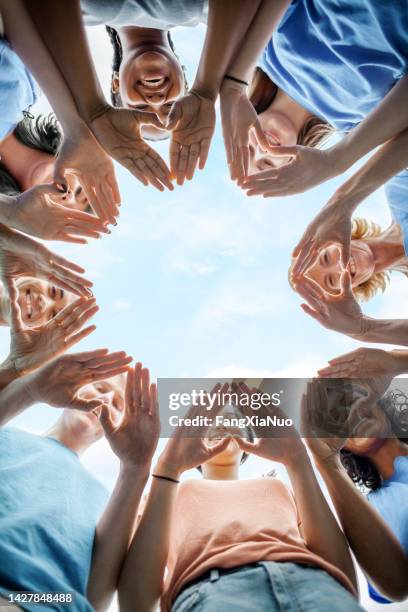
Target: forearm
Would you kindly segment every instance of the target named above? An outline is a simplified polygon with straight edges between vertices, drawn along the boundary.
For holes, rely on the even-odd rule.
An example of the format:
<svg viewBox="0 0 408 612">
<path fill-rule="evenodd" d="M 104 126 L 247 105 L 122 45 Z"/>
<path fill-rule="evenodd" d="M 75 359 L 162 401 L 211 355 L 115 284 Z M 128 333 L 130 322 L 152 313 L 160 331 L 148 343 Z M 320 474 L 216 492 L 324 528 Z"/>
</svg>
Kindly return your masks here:
<svg viewBox="0 0 408 612">
<path fill-rule="evenodd" d="M 135 534 L 120 576 L 119 587 L 119 597 L 120 609 L 124 612 L 132 612 L 136 609 L 140 612 L 153 612 L 161 595 L 164 575 L 168 554 L 171 524 L 174 504 L 176 497 L 178 484 L 160 479 L 153 478 L 147 502 Z"/>
<path fill-rule="evenodd" d="M 19 0 L 8 1 L 0 0 L 6 35 L 13 48 L 27 67 L 32 73 L 47 97 L 65 131 L 75 132 L 82 122 L 72 96 L 64 79 L 37 30 L 23 1 Z M 31 3 L 31 5 L 41 6 L 43 2 Z M 53 31 L 47 23 L 48 31 Z M 61 38 L 65 43 L 65 37 Z"/>
<path fill-rule="evenodd" d="M 291 481 L 301 522 L 302 533 L 308 548 L 314 553 L 344 572 L 354 586 L 358 591 L 356 574 L 346 539 L 330 509 L 318 483 L 309 458 L 305 449 L 303 455 L 297 458 L 291 465 L 287 466 L 288 473 Z"/>
<path fill-rule="evenodd" d="M 101 88 L 91 56 L 82 19 L 79 0 L 43 0 L 35 2 L 24 0 L 27 8 L 43 40 L 65 80 L 79 113 L 88 125 L 106 106 L 106 101 Z M 67 44 L 66 31 L 74 44 Z"/>
<path fill-rule="evenodd" d="M 336 158 L 339 169 L 339 173 L 344 171 L 376 147 L 390 140 L 408 128 L 408 114 L 406 110 L 408 102 L 408 76 L 404 76 L 390 91 L 383 100 L 366 118 L 335 146 L 331 149 L 331 153 Z"/>
<path fill-rule="evenodd" d="M 96 610 L 100 611 L 108 609 L 118 584 L 121 569 L 129 547 L 135 524 L 139 504 L 148 476 L 148 466 L 138 469 L 122 465 L 118 479 L 107 506 L 97 526 L 94 543 L 92 563 L 87 592 L 89 601 Z"/>
<path fill-rule="evenodd" d="M 408 128 L 384 145 L 354 174 L 342 185 L 338 189 L 334 197 L 344 206 L 348 206 L 352 214 L 359 204 L 366 198 L 394 176 L 408 167 Z"/>
<path fill-rule="evenodd" d="M 375 587 L 387 597 L 391 599 L 400 599 L 408 596 L 408 587 L 406 579 L 408 572 L 408 560 L 402 548 L 391 531 L 376 511 L 356 487 L 346 473 L 339 461 L 327 463 L 316 464 L 324 479 L 338 516 L 356 559 Z"/>
<path fill-rule="evenodd" d="M 197 73 L 192 89 L 205 96 L 215 100 L 219 92 L 223 78 L 237 51 L 244 38 L 250 24 L 257 12 L 262 0 L 215 0 L 209 0 L 209 12 L 206 35 Z"/>
<path fill-rule="evenodd" d="M 376 319 L 368 317 L 364 317 L 364 329 L 363 333 L 356 336 L 356 339 L 367 342 L 390 344 L 395 344 L 401 346 L 408 346 L 408 320 L 404 319 Z"/>
<path fill-rule="evenodd" d="M 33 404 L 34 400 L 28 391 L 26 383 L 30 375 L 25 377 L 17 378 L 9 368 L 5 369 L 0 369 L 1 374 L 0 395 L 0 428 Z"/>
<path fill-rule="evenodd" d="M 280 21 L 290 3 L 290 0 L 263 0 L 260 5 L 256 14 L 235 57 L 228 68 L 228 74 L 245 81 L 249 83 L 253 71 L 262 52 L 267 45 L 273 33 Z"/>
</svg>

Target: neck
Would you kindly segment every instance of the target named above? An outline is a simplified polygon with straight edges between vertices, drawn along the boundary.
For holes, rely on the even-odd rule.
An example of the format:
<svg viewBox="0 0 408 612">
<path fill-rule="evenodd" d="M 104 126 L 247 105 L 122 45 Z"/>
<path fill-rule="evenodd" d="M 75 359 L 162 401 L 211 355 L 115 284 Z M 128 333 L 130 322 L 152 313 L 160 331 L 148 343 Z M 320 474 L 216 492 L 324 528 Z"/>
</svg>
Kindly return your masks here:
<svg viewBox="0 0 408 612">
<path fill-rule="evenodd" d="M 138 47 L 147 45 L 168 46 L 167 31 L 163 30 L 130 26 L 126 26 L 118 29 L 118 32 L 122 46 L 123 53 L 131 51 Z"/>
<path fill-rule="evenodd" d="M 270 108 L 273 108 L 273 112 L 281 112 L 289 118 L 297 131 L 299 133 L 308 119 L 312 117 L 312 114 L 306 109 L 300 105 L 283 91 L 279 88 L 273 101 Z"/>
<path fill-rule="evenodd" d="M 407 265 L 408 263 L 404 248 L 401 231 L 398 225 L 394 223 L 378 237 L 369 238 L 366 242 L 371 249 L 374 257 L 375 265 L 375 272 L 380 272 L 401 265 Z"/>
<path fill-rule="evenodd" d="M 408 456 L 408 445 L 400 441 L 397 437 L 385 439 L 385 442 L 377 449 L 367 455 L 367 456 L 372 462 L 378 471 L 382 479 L 388 479 L 394 474 L 394 462 L 397 457 L 402 456 Z"/>
<path fill-rule="evenodd" d="M 239 465 L 234 463 L 227 465 L 207 464 L 203 464 L 202 468 L 203 478 L 210 480 L 239 480 Z"/>
<path fill-rule="evenodd" d="M 90 446 L 90 442 L 80 437 L 63 425 L 62 419 L 59 419 L 51 428 L 42 434 L 45 437 L 53 438 L 79 456 Z"/>
</svg>

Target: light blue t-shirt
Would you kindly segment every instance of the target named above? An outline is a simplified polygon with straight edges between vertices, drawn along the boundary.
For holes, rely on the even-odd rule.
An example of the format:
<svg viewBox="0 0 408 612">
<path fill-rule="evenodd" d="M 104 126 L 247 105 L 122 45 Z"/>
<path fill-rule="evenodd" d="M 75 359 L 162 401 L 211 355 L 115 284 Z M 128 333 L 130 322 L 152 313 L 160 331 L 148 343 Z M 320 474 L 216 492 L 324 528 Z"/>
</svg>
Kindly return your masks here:
<svg viewBox="0 0 408 612">
<path fill-rule="evenodd" d="M 394 466 L 394 473 L 389 479 L 384 481 L 379 489 L 373 491 L 368 494 L 368 499 L 373 505 L 393 532 L 408 556 L 408 456 L 400 456 L 395 459 Z M 369 593 L 371 598 L 376 601 L 382 603 L 391 603 L 385 598 L 379 594 L 371 584 L 369 584 Z"/>
<path fill-rule="evenodd" d="M 23 112 L 29 110 L 31 106 L 35 103 L 40 93 L 38 86 L 31 74 L 4 38 L 0 38 L 0 141 L 13 131 L 15 127 L 23 118 Z"/>
<path fill-rule="evenodd" d="M 80 0 L 81 7 L 85 24 L 89 26 L 105 24 L 115 27 L 132 26 L 168 30 L 176 26 L 193 27 L 201 23 L 207 23 L 208 0 L 86 0 Z"/>
<path fill-rule="evenodd" d="M 275 84 L 302 106 L 314 114 L 326 120 L 340 132 L 346 132 L 354 128 L 379 104 L 400 78 L 408 73 L 408 0 L 293 0 L 263 53 L 260 66 Z M 393 216 L 403 230 L 405 250 L 408 256 L 408 172 L 403 172 L 386 184 L 386 193 Z"/>
<path fill-rule="evenodd" d="M 339 131 L 347 131 L 353 128 L 373 110 L 401 77 L 408 73 L 408 0 L 293 0 L 263 53 L 260 65 L 273 82 L 301 105 L 327 121 Z"/>
<path fill-rule="evenodd" d="M 385 191 L 393 218 L 400 226 L 402 230 L 405 252 L 408 258 L 408 170 L 406 170 L 392 178 L 385 186 Z"/>
<path fill-rule="evenodd" d="M 76 454 L 52 438 L 40 437 L 14 428 L 2 428 L 0 433 L 0 595 L 6 598 L 9 591 L 56 592 L 73 593 L 75 599 L 72 606 L 67 607 L 57 603 L 38 604 L 18 603 L 21 608 L 34 612 L 65 611 L 71 609 L 80 612 L 89 612 L 93 609 L 85 597 L 92 555 L 95 527 L 107 500 L 107 493 L 103 486 L 89 474 L 81 464 Z"/>
</svg>

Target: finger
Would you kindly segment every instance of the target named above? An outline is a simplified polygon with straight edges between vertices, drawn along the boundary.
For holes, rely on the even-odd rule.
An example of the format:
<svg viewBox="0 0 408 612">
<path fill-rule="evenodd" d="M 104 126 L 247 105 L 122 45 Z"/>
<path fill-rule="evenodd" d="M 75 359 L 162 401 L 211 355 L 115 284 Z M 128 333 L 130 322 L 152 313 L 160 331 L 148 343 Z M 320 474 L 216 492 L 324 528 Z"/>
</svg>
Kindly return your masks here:
<svg viewBox="0 0 408 612">
<path fill-rule="evenodd" d="M 175 189 L 170 179 L 170 170 L 160 156 L 155 152 L 151 149 L 145 157 L 144 159 L 147 165 L 151 170 L 154 176 L 166 187 L 171 190 Z"/>
<path fill-rule="evenodd" d="M 106 181 L 110 188 L 112 193 L 113 198 L 116 204 L 120 204 L 121 200 L 120 192 L 118 184 L 116 178 L 115 172 L 112 163 L 112 168 L 111 172 L 107 175 L 106 180 Z"/>
<path fill-rule="evenodd" d="M 24 327 L 21 315 L 20 307 L 18 301 L 18 290 L 14 280 L 10 278 L 10 282 L 8 284 L 8 290 L 10 301 L 11 324 L 11 328 L 16 332 L 21 332 Z"/>
<path fill-rule="evenodd" d="M 343 365 L 344 366 L 337 366 L 327 367 L 322 369 L 318 371 L 319 376 L 323 378 L 339 378 L 350 377 L 356 371 L 351 367 L 347 366 Z"/>
<path fill-rule="evenodd" d="M 256 450 L 257 444 L 246 439 L 237 437 L 238 438 L 234 438 L 236 442 L 240 449 L 249 454 L 254 454 Z"/>
<path fill-rule="evenodd" d="M 85 271 L 85 269 L 67 259 L 63 258 L 63 257 L 52 252 L 47 249 L 48 261 L 53 264 L 79 274 L 83 274 Z M 80 276 L 76 278 L 81 278 Z"/>
<path fill-rule="evenodd" d="M 188 180 L 192 180 L 196 169 L 199 157 L 200 149 L 198 143 L 193 143 L 189 149 L 189 153 L 185 175 Z"/>
<path fill-rule="evenodd" d="M 80 313 L 75 320 L 66 327 L 65 328 L 65 332 L 67 336 L 68 336 L 81 329 L 87 321 L 89 321 L 99 310 L 99 306 L 95 304 L 94 306 L 90 306 L 85 310 Z"/>
<path fill-rule="evenodd" d="M 249 189 L 253 188 L 262 187 L 264 183 L 268 182 L 277 178 L 278 174 L 278 169 L 272 168 L 274 169 L 265 170 L 252 174 L 245 181 L 243 185 L 244 189 Z"/>
<path fill-rule="evenodd" d="M 126 351 L 121 351 L 110 353 L 107 349 L 103 349 L 104 353 L 100 355 L 97 355 L 93 358 L 88 359 L 87 367 L 93 367 L 95 368 L 100 366 L 122 358 L 127 357 Z"/>
<path fill-rule="evenodd" d="M 344 363 L 353 362 L 357 356 L 357 352 L 355 351 L 351 351 L 353 352 L 350 352 L 328 360 L 328 363 L 332 365 Z"/>
<path fill-rule="evenodd" d="M 133 391 L 135 404 L 139 406 L 142 401 L 142 363 L 137 362 L 135 366 L 135 370 L 134 387 Z"/>
<path fill-rule="evenodd" d="M 179 151 L 178 161 L 178 165 L 176 169 L 176 181 L 178 185 L 183 185 L 185 178 L 185 174 L 187 167 L 188 160 L 189 154 L 189 147 L 181 144 Z"/>
<path fill-rule="evenodd" d="M 175 102 L 172 107 L 167 117 L 166 123 L 165 126 L 167 130 L 174 130 L 176 127 L 178 123 L 181 118 L 182 114 L 181 106 Z"/>
<path fill-rule="evenodd" d="M 300 296 L 307 301 L 308 305 L 310 306 L 318 312 L 323 315 L 324 313 L 323 306 L 320 299 L 316 295 L 309 291 L 303 290 L 300 288 L 296 288 Z"/>
<path fill-rule="evenodd" d="M 318 257 L 319 251 L 316 244 L 314 242 L 310 242 L 307 249 L 305 248 L 304 252 L 299 255 L 298 259 L 295 263 L 293 270 L 293 276 L 297 277 L 301 276 L 311 267 L 312 267 Z"/>
<path fill-rule="evenodd" d="M 351 277 L 348 271 L 349 270 L 344 270 L 341 275 L 340 280 L 340 287 L 341 291 L 340 294 L 344 296 L 345 295 L 347 295 L 351 293 Z"/>
<path fill-rule="evenodd" d="M 124 367 L 128 368 L 129 364 L 133 361 L 131 356 L 120 359 L 117 359 L 113 362 L 111 362 L 104 364 L 99 365 L 98 367 L 92 368 L 95 372 L 96 373 L 105 373 L 109 371 L 114 367 L 116 368 L 119 367 Z"/>
<path fill-rule="evenodd" d="M 116 202 L 111 189 L 107 182 L 103 180 L 99 185 L 96 191 L 98 197 L 103 203 L 103 205 L 109 214 L 112 219 L 112 223 L 116 224 L 119 213 L 119 208 Z"/>
<path fill-rule="evenodd" d="M 87 240 L 83 238 L 76 238 L 73 236 L 68 234 L 62 233 L 60 233 L 56 235 L 55 240 L 57 240 L 63 242 L 75 244 L 88 244 Z"/>
<path fill-rule="evenodd" d="M 100 192 L 96 193 L 96 186 L 81 178 L 81 185 L 83 192 L 87 199 L 96 216 L 103 222 L 114 223 L 115 219 L 111 213 L 108 206 L 107 206 L 104 198 Z"/>
<path fill-rule="evenodd" d="M 148 368 L 143 368 L 142 373 L 142 400 L 141 407 L 144 412 L 150 412 L 150 394 L 149 396 L 150 388 L 150 374 Z"/>
<path fill-rule="evenodd" d="M 129 368 L 127 375 L 125 391 L 125 402 L 126 410 L 130 413 L 134 413 L 135 409 L 134 402 L 134 392 L 133 394 L 134 380 L 135 372 L 134 368 Z"/>
<path fill-rule="evenodd" d="M 306 304 L 301 304 L 301 307 L 304 312 L 316 320 L 321 324 L 324 325 L 324 321 L 325 321 L 321 313 L 318 312 Z"/>
<path fill-rule="evenodd" d="M 82 399 L 78 395 L 70 401 L 69 407 L 75 409 L 83 411 L 90 412 L 101 407 L 101 401 L 97 399 L 93 400 Z"/>
<path fill-rule="evenodd" d="M 178 142 L 177 142 L 172 138 L 170 142 L 169 156 L 170 160 L 170 167 L 172 175 L 175 179 L 177 176 L 177 171 L 179 163 L 179 159 L 181 148 Z"/>
<path fill-rule="evenodd" d="M 116 428 L 110 414 L 109 408 L 106 404 L 102 404 L 99 416 L 99 419 L 105 434 L 107 438 L 114 432 Z"/>
<path fill-rule="evenodd" d="M 152 417 L 157 418 L 159 417 L 159 411 L 158 396 L 157 387 L 156 383 L 151 383 L 150 387 L 151 407 L 150 413 Z"/>
<path fill-rule="evenodd" d="M 272 146 L 268 144 L 268 150 L 270 154 L 274 157 L 294 157 L 296 158 L 299 152 L 299 147 L 295 145 L 296 146 L 284 146 L 282 145 Z"/>
<path fill-rule="evenodd" d="M 57 313 L 53 319 L 57 325 L 63 324 L 66 319 L 70 317 L 73 312 L 80 306 L 86 303 L 85 299 L 82 296 L 70 303 Z M 88 302 L 95 302 L 95 298 L 91 298 Z"/>
<path fill-rule="evenodd" d="M 348 266 L 351 254 L 351 242 L 352 241 L 348 240 L 344 244 L 340 245 L 341 264 L 344 269 Z"/>
<path fill-rule="evenodd" d="M 208 158 L 210 148 L 211 138 L 205 138 L 207 139 L 202 139 L 200 143 L 199 164 L 199 168 L 200 170 L 204 169 L 205 166 Z"/>
<path fill-rule="evenodd" d="M 227 437 L 213 445 L 209 446 L 207 446 L 208 458 L 209 459 L 222 452 L 227 448 L 230 443 L 231 439 L 230 437 Z"/>
<path fill-rule="evenodd" d="M 100 349 L 96 349 L 92 351 L 86 351 L 73 354 L 68 356 L 75 361 L 87 365 L 87 362 L 89 362 L 107 355 L 110 351 L 106 348 L 102 348 Z"/>
<path fill-rule="evenodd" d="M 127 372 L 129 368 L 129 365 L 119 366 L 112 365 L 111 368 L 103 370 L 99 370 L 88 372 L 88 378 L 89 382 L 94 382 L 111 378 Z"/>
</svg>

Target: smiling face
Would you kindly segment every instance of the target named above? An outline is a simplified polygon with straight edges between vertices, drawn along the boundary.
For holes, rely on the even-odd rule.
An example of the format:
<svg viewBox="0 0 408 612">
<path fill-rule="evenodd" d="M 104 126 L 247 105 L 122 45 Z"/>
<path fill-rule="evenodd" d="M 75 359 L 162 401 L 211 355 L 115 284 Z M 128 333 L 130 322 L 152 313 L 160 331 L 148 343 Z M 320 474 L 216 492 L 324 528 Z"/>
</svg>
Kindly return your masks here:
<svg viewBox="0 0 408 612">
<path fill-rule="evenodd" d="M 22 319 L 24 324 L 30 327 L 37 327 L 46 323 L 52 319 L 56 314 L 75 299 L 74 295 L 45 281 L 37 279 L 24 277 L 17 280 L 18 300 Z"/>
<path fill-rule="evenodd" d="M 340 280 L 342 269 L 340 259 L 340 252 L 337 246 L 331 245 L 320 251 L 319 256 L 315 263 L 307 270 L 306 275 L 317 283 L 327 292 L 333 294 L 338 293 L 340 289 Z M 369 246 L 362 240 L 352 240 L 351 245 L 351 255 L 349 265 L 349 269 L 352 280 L 352 286 L 357 287 L 370 279 L 374 273 L 375 269 L 375 265 L 374 256 Z"/>
<path fill-rule="evenodd" d="M 112 81 L 112 92 L 119 94 L 124 107 L 155 113 L 164 124 L 174 102 L 185 93 L 185 81 L 183 71 L 177 58 L 169 47 L 151 44 L 141 45 L 124 55 L 118 72 L 114 73 Z M 156 139 L 166 138 L 167 134 L 166 130 L 162 130 L 153 126 L 143 126 L 142 130 L 144 137 Z"/>
</svg>

